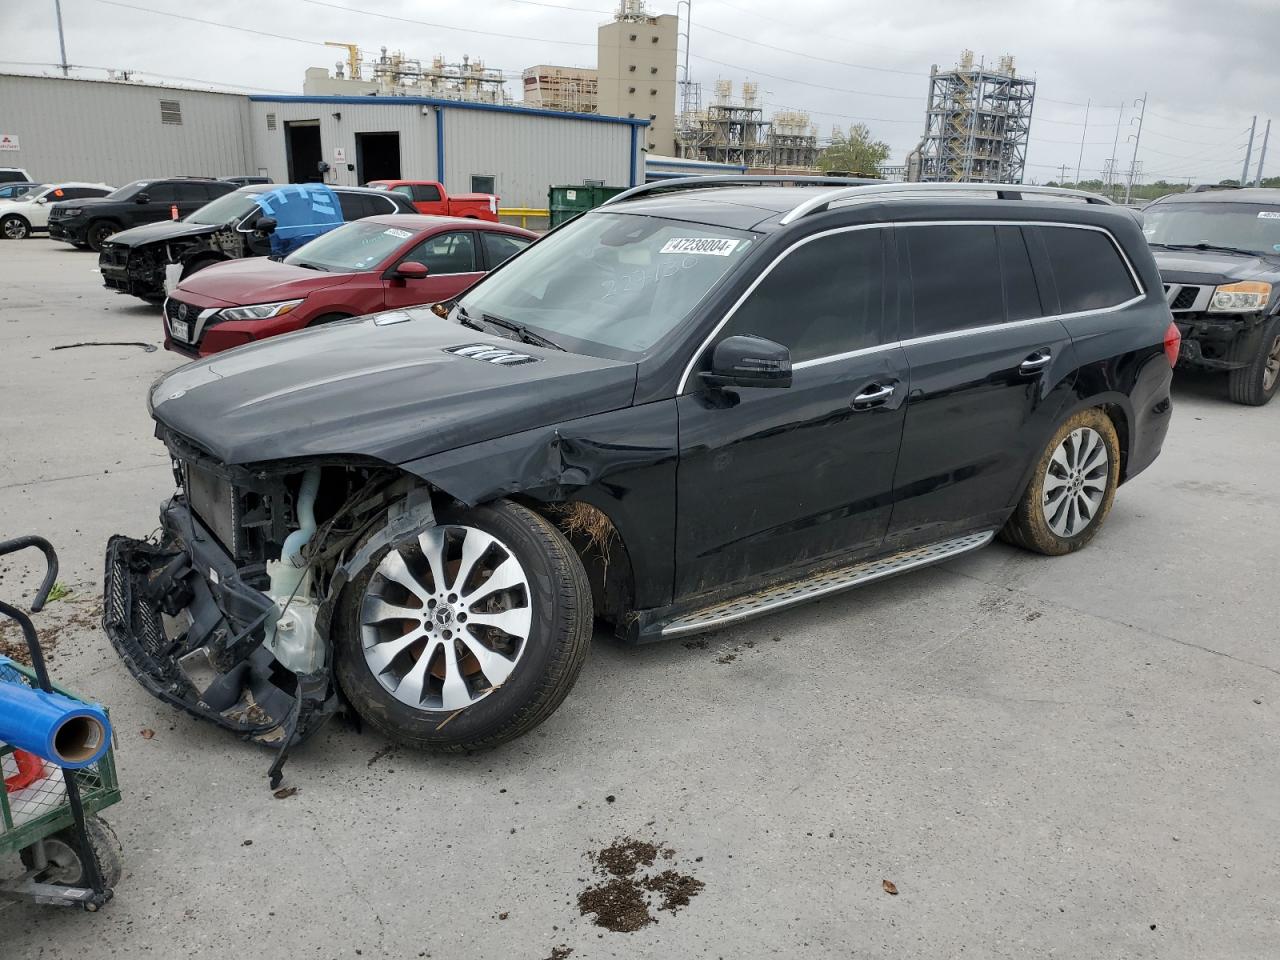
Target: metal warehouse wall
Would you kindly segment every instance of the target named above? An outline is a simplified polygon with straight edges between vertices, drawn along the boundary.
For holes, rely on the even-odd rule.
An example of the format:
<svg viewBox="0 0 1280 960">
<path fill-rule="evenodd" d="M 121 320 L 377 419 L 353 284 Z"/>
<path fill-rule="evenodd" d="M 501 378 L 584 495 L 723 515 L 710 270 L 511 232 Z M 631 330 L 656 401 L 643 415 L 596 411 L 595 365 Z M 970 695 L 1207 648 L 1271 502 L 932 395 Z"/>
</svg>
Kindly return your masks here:
<svg viewBox="0 0 1280 960">
<path fill-rule="evenodd" d="M 514 112 L 445 108 L 444 121 L 445 184 L 453 192 L 469 192 L 472 175 L 494 175 L 502 206 L 545 208 L 550 185 L 582 183 L 586 179 L 603 180 L 607 186 L 630 186 L 633 182 L 632 129 L 644 130 L 627 124 L 542 116 L 522 116 Z"/>
<path fill-rule="evenodd" d="M 256 167 L 266 169 L 273 182 L 288 183 L 285 129 L 286 122 L 319 120 L 322 155 L 331 168 L 325 182 L 336 185 L 358 185 L 357 170 L 348 171 L 345 165 L 357 163 L 355 133 L 397 132 L 400 136 L 400 158 L 402 179 L 436 179 L 435 109 L 414 103 L 398 103 L 385 99 L 372 103 L 346 101 L 334 102 L 301 102 L 282 100 L 255 100 L 250 102 L 252 151 Z M 342 164 L 335 161 L 335 149 L 343 149 L 346 159 Z"/>
<path fill-rule="evenodd" d="M 34 178 L 41 181 L 84 180 L 118 185 L 148 177 L 176 175 L 232 176 L 256 174 L 249 152 L 249 104 L 244 96 L 119 82 L 0 75 L 0 133 L 18 135 L 20 150 L 0 152 L 0 166 L 25 167 Z M 161 123 L 160 100 L 179 102 L 182 123 Z"/>
</svg>

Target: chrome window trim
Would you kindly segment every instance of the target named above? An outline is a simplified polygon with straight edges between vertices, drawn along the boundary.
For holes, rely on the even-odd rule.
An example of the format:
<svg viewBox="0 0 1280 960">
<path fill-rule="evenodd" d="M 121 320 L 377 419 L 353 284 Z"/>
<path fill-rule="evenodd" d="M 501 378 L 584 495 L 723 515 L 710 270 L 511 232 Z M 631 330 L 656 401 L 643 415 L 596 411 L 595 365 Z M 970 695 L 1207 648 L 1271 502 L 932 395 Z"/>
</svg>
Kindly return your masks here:
<svg viewBox="0 0 1280 960">
<path fill-rule="evenodd" d="M 793 364 L 793 370 L 819 365 L 895 347 L 955 338 L 1037 323 L 1095 315 L 1125 309 L 1146 299 L 1146 289 L 1129 258 L 1110 230 L 1096 225 L 1037 220 L 935 220 L 860 224 L 833 228 L 804 237 L 778 254 L 738 298 L 692 354 L 685 367 L 675 393 L 676 397 L 684 395 L 694 367 L 700 357 L 749 296 L 785 257 L 809 242 L 836 234 L 861 230 L 921 226 L 977 225 L 1004 226 L 1043 226 L 1090 230 L 1102 233 L 1108 238 L 1126 266 L 1138 292 L 1133 298 L 1111 306 L 988 325 L 913 338 L 823 357 L 813 358 Z"/>
</svg>

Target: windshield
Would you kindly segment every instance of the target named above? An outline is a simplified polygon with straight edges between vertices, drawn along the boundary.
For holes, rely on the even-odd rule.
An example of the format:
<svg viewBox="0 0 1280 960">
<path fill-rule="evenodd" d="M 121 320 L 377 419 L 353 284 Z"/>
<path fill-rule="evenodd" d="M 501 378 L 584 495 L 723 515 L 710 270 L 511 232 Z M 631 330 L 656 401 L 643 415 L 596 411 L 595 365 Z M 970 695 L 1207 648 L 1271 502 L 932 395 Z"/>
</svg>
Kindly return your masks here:
<svg viewBox="0 0 1280 960">
<path fill-rule="evenodd" d="M 626 353 L 642 353 L 681 324 L 713 286 L 742 260 L 753 241 L 752 233 L 636 215 L 592 213 L 554 233 L 517 256 L 461 297 L 460 303 L 470 317 L 480 321 L 486 313 L 527 326 L 557 342 L 567 337 Z"/>
<path fill-rule="evenodd" d="M 1204 244 L 1242 249 L 1253 253 L 1272 254 L 1280 252 L 1280 205 L 1227 202 L 1170 202 L 1152 204 L 1143 210 L 1144 232 L 1149 244 L 1190 245 Z"/>
<path fill-rule="evenodd" d="M 13 198 L 26 196 L 28 194 L 38 195 L 35 191 L 42 191 L 46 189 L 47 185 L 41 184 L 14 184 L 0 187 L 0 198 Z"/>
<path fill-rule="evenodd" d="M 257 194 L 232 191 L 208 203 L 184 218 L 184 222 L 205 225 L 219 225 L 237 222 L 257 209 L 256 198 Z"/>
<path fill-rule="evenodd" d="M 285 258 L 284 263 L 334 272 L 357 272 L 371 270 L 416 235 L 413 231 L 401 229 L 365 220 L 345 224 L 314 239 Z"/>
<path fill-rule="evenodd" d="M 129 199 L 135 194 L 149 185 L 152 181 L 136 181 L 118 188 L 106 196 L 105 199 L 114 200 L 122 200 Z"/>
</svg>

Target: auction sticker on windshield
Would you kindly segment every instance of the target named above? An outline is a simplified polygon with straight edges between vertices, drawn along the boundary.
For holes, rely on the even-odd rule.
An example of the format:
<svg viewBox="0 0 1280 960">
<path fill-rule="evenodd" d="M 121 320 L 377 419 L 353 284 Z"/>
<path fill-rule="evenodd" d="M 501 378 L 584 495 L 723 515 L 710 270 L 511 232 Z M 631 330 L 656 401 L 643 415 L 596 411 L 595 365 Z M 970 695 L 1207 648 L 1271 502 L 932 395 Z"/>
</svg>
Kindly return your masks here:
<svg viewBox="0 0 1280 960">
<path fill-rule="evenodd" d="M 1257 214 L 1257 218 L 1264 219 L 1276 219 L 1280 220 L 1280 211 L 1261 211 Z"/>
<path fill-rule="evenodd" d="M 395 228 L 389 228 L 384 231 L 384 235 L 395 237 L 401 239 L 407 239 L 413 236 L 413 232 Z"/>
<path fill-rule="evenodd" d="M 720 238 L 673 238 L 668 240 L 660 250 L 659 254 L 688 254 L 722 256 L 729 256 L 741 243 L 740 239 Z"/>
</svg>

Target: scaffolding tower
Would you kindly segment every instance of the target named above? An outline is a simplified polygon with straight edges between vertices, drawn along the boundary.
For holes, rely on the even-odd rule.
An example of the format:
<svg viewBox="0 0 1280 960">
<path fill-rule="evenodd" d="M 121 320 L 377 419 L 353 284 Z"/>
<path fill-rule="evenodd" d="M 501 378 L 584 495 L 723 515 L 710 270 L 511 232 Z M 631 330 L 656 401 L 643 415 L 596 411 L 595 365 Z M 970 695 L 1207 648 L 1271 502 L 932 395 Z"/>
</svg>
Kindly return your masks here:
<svg viewBox="0 0 1280 960">
<path fill-rule="evenodd" d="M 919 146 L 919 180 L 927 182 L 995 182 L 1018 183 L 1023 182 L 1036 81 L 1017 76 L 1013 56 L 1003 56 L 993 70 L 981 63 L 975 66 L 973 51 L 965 50 L 955 68 L 940 73 L 936 64 L 931 68 L 925 134 Z"/>
</svg>

